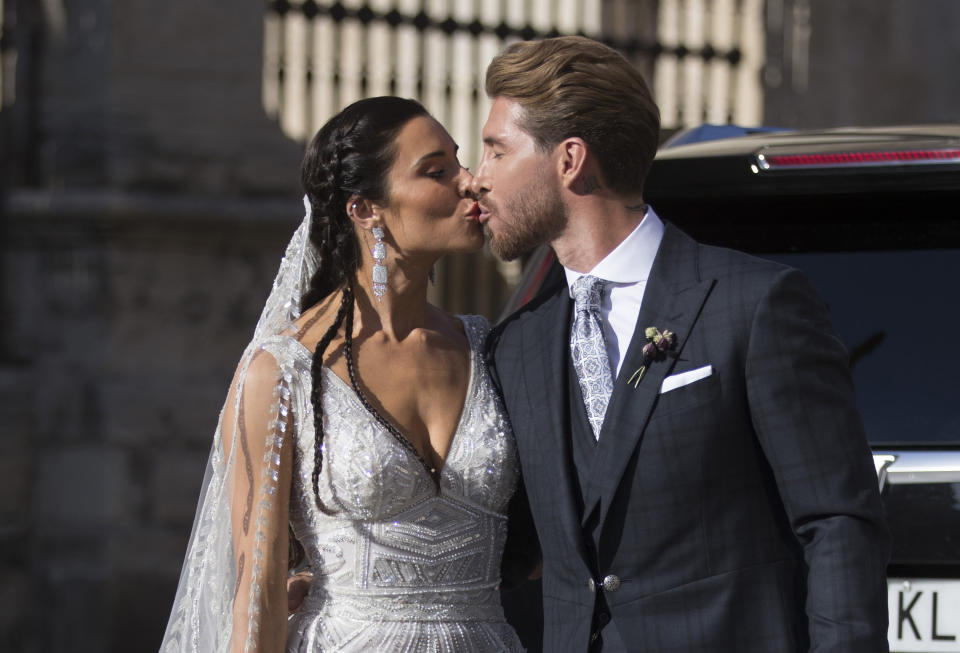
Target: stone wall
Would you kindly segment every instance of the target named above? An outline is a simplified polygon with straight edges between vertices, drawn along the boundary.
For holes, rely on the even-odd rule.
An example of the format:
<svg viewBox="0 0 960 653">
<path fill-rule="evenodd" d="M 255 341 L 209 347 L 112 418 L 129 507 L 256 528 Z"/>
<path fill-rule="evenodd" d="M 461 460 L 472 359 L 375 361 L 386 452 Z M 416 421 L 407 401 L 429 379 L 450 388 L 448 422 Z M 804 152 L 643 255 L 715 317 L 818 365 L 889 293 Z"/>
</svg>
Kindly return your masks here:
<svg viewBox="0 0 960 653">
<path fill-rule="evenodd" d="M 5 554 L 2 602 L 4 651 L 154 651 L 158 646 L 179 573 L 213 430 L 236 362 L 250 336 L 299 208 L 299 201 L 212 202 L 195 198 L 191 204 L 208 210 L 155 213 L 162 200 L 129 196 L 111 209 L 70 194 L 49 205 L 49 195 L 18 193 L 8 207 L 4 295 L 16 324 L 5 333 L 18 359 L 0 367 L 2 448 L 0 467 Z"/>
<path fill-rule="evenodd" d="M 62 23 L 47 14 L 45 48 L 36 65 L 42 88 L 38 102 L 42 132 L 39 176 L 46 187 L 132 188 L 181 193 L 252 195 L 298 193 L 297 170 L 303 147 L 284 137 L 277 126 L 265 117 L 261 105 L 262 20 L 266 4 L 260 0 L 212 0 L 205 3 L 89 0 L 51 1 L 46 6 L 64 5 Z"/>
<path fill-rule="evenodd" d="M 297 170 L 303 147 L 284 137 L 259 106 L 263 2 L 250 0 L 216 0 L 206 3 L 73 0 L 44 2 L 45 12 L 23 11 L 18 29 L 39 48 L 22 52 L 19 89 L 38 88 L 4 116 L 4 131 L 18 147 L 5 150 L 7 191 L 3 208 L 0 347 L 0 551 L 0 651 L 156 652 L 172 600 L 215 423 L 234 366 L 251 332 L 289 235 L 302 215 Z M 30 98 L 31 112 L 18 111 Z"/>
</svg>

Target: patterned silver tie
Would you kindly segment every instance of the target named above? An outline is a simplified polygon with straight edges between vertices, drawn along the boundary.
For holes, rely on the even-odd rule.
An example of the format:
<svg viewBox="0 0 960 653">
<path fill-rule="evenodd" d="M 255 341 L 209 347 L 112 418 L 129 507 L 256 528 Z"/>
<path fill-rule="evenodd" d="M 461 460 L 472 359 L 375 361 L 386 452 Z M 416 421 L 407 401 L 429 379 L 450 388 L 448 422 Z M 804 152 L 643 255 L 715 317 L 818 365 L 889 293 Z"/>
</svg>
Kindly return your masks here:
<svg viewBox="0 0 960 653">
<path fill-rule="evenodd" d="M 592 276 L 586 275 L 575 281 L 571 288 L 575 304 L 573 325 L 571 331 L 570 344 L 573 363 L 577 374 L 586 410 L 595 438 L 599 440 L 599 435 L 609 400 L 613 390 L 613 381 L 600 318 L 601 301 L 605 281 Z"/>
</svg>

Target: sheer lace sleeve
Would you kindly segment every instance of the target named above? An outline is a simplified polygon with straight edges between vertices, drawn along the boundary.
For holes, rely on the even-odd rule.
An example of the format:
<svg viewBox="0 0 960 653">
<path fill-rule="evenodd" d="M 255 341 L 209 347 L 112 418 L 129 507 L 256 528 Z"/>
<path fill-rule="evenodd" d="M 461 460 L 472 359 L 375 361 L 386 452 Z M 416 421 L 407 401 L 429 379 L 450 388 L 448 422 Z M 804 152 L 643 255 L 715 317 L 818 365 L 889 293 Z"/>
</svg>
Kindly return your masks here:
<svg viewBox="0 0 960 653">
<path fill-rule="evenodd" d="M 283 651 L 286 631 L 286 589 L 289 507 L 292 460 L 293 413 L 291 407 L 291 380 L 268 352 L 259 349 L 249 353 L 238 368 L 216 432 L 199 505 L 173 609 L 161 649 L 165 653 L 249 653 Z"/>
<path fill-rule="evenodd" d="M 244 653 L 281 650 L 284 642 L 287 611 L 286 591 L 291 455 L 292 415 L 290 411 L 290 390 L 272 357 L 263 350 L 254 355 L 242 385 L 232 388 L 223 417 L 223 433 L 233 433 L 232 442 L 225 442 L 225 456 L 233 461 L 228 479 L 236 578 L 230 653 Z"/>
</svg>

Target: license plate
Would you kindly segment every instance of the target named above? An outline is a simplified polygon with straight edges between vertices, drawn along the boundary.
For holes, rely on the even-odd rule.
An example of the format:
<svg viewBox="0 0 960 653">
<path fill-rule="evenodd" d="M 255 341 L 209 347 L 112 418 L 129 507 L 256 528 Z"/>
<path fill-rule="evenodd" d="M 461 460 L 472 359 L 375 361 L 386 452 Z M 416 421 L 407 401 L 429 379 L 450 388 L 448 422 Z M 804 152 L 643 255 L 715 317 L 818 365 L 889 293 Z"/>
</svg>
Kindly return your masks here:
<svg viewBox="0 0 960 653">
<path fill-rule="evenodd" d="M 889 641 L 891 653 L 925 653 L 960 652 L 960 580 L 902 579 L 888 578 Z"/>
</svg>

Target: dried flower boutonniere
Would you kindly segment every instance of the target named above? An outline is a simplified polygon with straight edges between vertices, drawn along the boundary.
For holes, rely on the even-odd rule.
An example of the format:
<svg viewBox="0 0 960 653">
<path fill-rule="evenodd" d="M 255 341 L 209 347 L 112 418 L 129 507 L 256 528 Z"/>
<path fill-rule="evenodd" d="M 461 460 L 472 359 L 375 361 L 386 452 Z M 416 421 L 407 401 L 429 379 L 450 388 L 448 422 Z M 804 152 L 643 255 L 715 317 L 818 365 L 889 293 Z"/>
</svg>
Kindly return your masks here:
<svg viewBox="0 0 960 653">
<path fill-rule="evenodd" d="M 627 383 L 632 385 L 637 388 L 649 364 L 654 361 L 664 360 L 668 352 L 672 350 L 676 344 L 676 337 L 674 333 L 668 330 L 661 331 L 655 327 L 649 327 L 645 329 L 645 336 L 648 342 L 642 349 L 643 360 L 643 364 L 632 374 Z"/>
</svg>

